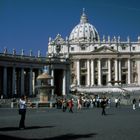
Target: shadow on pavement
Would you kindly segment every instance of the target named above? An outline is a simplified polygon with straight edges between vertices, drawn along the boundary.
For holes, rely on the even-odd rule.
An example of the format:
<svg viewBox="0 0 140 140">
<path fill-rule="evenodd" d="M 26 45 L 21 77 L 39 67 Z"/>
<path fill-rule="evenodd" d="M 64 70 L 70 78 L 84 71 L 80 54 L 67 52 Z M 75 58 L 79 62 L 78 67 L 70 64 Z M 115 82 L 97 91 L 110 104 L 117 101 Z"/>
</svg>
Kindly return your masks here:
<svg viewBox="0 0 140 140">
<path fill-rule="evenodd" d="M 87 138 L 92 138 L 96 135 L 98 134 L 96 133 L 90 133 L 88 134 L 70 134 L 62 135 L 54 137 L 48 138 L 37 139 L 35 138 L 31 139 L 30 137 L 30 139 L 26 138 L 22 138 L 11 136 L 0 134 L 0 138 L 2 139 L 11 140 L 74 140 L 82 138 L 86 139 Z"/>
<path fill-rule="evenodd" d="M 46 139 L 42 139 L 45 140 L 74 140 L 82 138 L 87 139 L 85 138 L 90 138 L 98 134 L 96 133 L 91 133 L 87 134 L 68 134 L 54 137 Z"/>
<path fill-rule="evenodd" d="M 46 128 L 51 128 L 55 126 L 29 126 L 31 127 L 27 127 L 24 129 L 23 130 L 35 129 Z M 12 131 L 21 130 L 17 127 L 2 127 L 4 128 L 0 128 L 0 131 Z"/>
</svg>

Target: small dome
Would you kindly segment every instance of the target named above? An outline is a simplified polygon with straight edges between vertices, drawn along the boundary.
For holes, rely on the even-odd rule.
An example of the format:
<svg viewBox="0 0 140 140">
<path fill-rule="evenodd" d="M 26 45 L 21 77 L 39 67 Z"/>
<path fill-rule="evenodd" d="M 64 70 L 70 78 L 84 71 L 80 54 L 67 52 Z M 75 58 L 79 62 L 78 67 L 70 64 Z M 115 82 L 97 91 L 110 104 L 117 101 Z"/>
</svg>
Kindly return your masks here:
<svg viewBox="0 0 140 140">
<path fill-rule="evenodd" d="M 97 41 L 99 40 L 99 36 L 97 31 L 95 27 L 89 23 L 88 22 L 87 15 L 86 17 L 84 10 L 83 13 L 81 17 L 80 22 L 77 26 L 75 26 L 70 35 L 69 38 L 70 41 Z"/>
</svg>

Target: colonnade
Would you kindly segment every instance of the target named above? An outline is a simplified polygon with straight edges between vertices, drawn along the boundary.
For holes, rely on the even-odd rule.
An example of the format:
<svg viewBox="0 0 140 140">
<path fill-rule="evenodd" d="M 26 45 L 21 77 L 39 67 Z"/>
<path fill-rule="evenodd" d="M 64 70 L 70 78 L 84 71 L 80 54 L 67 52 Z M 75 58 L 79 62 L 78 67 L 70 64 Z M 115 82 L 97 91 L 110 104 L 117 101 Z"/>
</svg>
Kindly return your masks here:
<svg viewBox="0 0 140 140">
<path fill-rule="evenodd" d="M 36 68 L 37 69 L 30 68 L 32 67 L 26 68 L 22 67 L 18 67 L 12 66 L 14 67 L 1 66 L 0 69 L 1 76 L 0 79 L 2 81 L 0 87 L 0 94 L 4 96 L 5 97 L 20 97 L 21 95 L 34 96 L 35 92 L 36 79 L 41 70 Z"/>
</svg>

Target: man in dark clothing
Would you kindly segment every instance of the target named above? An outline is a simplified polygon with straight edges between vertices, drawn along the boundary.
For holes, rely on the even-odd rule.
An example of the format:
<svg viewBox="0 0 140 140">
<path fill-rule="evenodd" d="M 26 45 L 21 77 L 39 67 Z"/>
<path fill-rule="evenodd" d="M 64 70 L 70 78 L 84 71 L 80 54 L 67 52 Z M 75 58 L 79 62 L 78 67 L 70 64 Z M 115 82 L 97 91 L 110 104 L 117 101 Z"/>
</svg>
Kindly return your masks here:
<svg viewBox="0 0 140 140">
<path fill-rule="evenodd" d="M 137 109 L 136 108 L 136 99 L 134 98 L 132 102 L 133 104 L 133 110 Z"/>
<path fill-rule="evenodd" d="M 106 115 L 105 109 L 106 105 L 106 101 L 104 97 L 101 102 L 102 114 L 102 115 Z"/>
</svg>

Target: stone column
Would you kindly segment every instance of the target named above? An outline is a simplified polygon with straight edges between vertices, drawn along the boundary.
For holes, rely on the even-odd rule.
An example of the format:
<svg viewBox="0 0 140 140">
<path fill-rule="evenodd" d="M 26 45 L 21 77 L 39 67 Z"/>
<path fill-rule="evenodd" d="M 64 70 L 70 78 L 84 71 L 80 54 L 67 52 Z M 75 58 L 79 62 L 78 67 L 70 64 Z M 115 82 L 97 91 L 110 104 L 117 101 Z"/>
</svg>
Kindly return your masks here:
<svg viewBox="0 0 140 140">
<path fill-rule="evenodd" d="M 112 60 L 108 59 L 108 84 L 109 86 L 112 85 L 111 80 L 111 61 Z"/>
<path fill-rule="evenodd" d="M 91 61 L 87 60 L 87 86 L 90 86 L 90 75 L 91 77 L 90 72 L 90 62 Z"/>
<path fill-rule="evenodd" d="M 17 94 L 16 89 L 16 72 L 15 67 L 13 67 L 12 80 L 12 95 L 15 96 L 13 95 Z"/>
<path fill-rule="evenodd" d="M 39 76 L 42 72 L 41 69 L 38 69 L 38 74 Z M 37 80 L 37 85 L 41 85 L 41 81 L 39 80 Z M 37 91 L 38 93 L 38 90 Z"/>
<path fill-rule="evenodd" d="M 115 81 L 118 81 L 118 61 L 119 60 L 115 59 Z M 118 83 L 115 83 L 115 85 L 118 85 Z"/>
<path fill-rule="evenodd" d="M 121 59 L 119 59 L 119 81 L 123 80 L 121 78 L 122 74 L 121 69 Z"/>
<path fill-rule="evenodd" d="M 128 84 L 131 84 L 131 63 L 129 58 L 128 61 Z"/>
<path fill-rule="evenodd" d="M 32 72 L 32 68 L 30 68 L 29 78 L 30 76 L 29 81 L 29 96 L 32 96 L 32 89 L 33 91 L 32 83 L 33 73 Z"/>
<path fill-rule="evenodd" d="M 32 82 L 33 90 L 32 91 L 34 96 L 35 94 L 35 72 L 33 72 L 33 78 Z"/>
<path fill-rule="evenodd" d="M 63 84 L 62 91 L 62 95 L 66 95 L 66 70 L 63 70 Z"/>
<path fill-rule="evenodd" d="M 137 84 L 139 84 L 140 86 L 140 61 L 138 61 L 136 62 L 137 68 L 137 75 L 138 73 L 137 78 Z"/>
<path fill-rule="evenodd" d="M 25 69 L 21 68 L 21 95 L 22 95 L 26 94 L 24 92 L 24 70 Z"/>
<path fill-rule="evenodd" d="M 51 86 L 54 86 L 54 69 L 51 69 L 51 75 L 53 78 L 51 80 Z M 51 95 L 54 96 L 54 87 L 51 91 Z"/>
<path fill-rule="evenodd" d="M 4 70 L 3 81 L 3 96 L 6 97 L 7 97 L 7 67 L 4 66 Z"/>
<path fill-rule="evenodd" d="M 80 60 L 77 60 L 77 86 L 80 86 Z"/>
<path fill-rule="evenodd" d="M 95 81 L 94 70 L 95 69 L 94 66 L 94 60 L 91 60 L 91 86 L 94 86 L 95 83 L 93 82 Z"/>
<path fill-rule="evenodd" d="M 66 75 L 67 75 L 66 78 L 66 94 L 69 94 L 70 88 L 70 72 L 69 68 L 67 68 Z"/>
<path fill-rule="evenodd" d="M 99 59 L 98 62 L 98 85 L 101 85 L 101 59 Z"/>
</svg>

